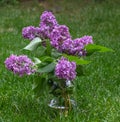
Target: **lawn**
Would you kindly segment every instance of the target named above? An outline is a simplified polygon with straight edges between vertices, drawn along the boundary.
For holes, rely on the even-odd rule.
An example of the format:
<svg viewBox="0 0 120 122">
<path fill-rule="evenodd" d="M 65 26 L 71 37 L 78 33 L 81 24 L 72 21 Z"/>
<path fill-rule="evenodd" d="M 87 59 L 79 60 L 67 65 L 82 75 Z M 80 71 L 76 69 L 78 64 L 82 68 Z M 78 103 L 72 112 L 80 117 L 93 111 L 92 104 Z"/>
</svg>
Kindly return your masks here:
<svg viewBox="0 0 120 122">
<path fill-rule="evenodd" d="M 35 2 L 26 2 L 22 3 L 12 6 L 13 5 L 0 6 L 0 122 L 119 122 L 120 120 L 120 39 L 120 0 L 104 0 L 100 2 L 99 0 L 69 0 L 69 3 L 67 0 L 63 0 L 58 2 L 50 4 L 42 4 Z M 34 54 L 20 49 L 26 46 L 30 41 L 23 39 L 21 32 L 23 27 L 31 25 L 39 26 L 39 18 L 41 14 L 45 9 L 51 10 L 55 13 L 56 18 L 60 24 L 66 24 L 70 29 L 71 34 L 73 38 L 80 37 L 84 35 L 93 35 L 94 43 L 102 45 L 113 49 L 116 52 L 102 53 L 96 53 L 86 59 L 92 61 L 89 65 L 84 65 L 85 72 L 85 76 L 80 77 L 75 80 L 75 95 L 74 97 L 77 102 L 77 106 L 75 110 L 71 112 L 67 118 L 64 117 L 60 118 L 58 114 L 53 110 L 47 106 L 49 99 L 45 91 L 42 93 L 40 98 L 36 98 L 32 89 L 32 84 L 35 76 L 27 76 L 21 77 L 17 76 L 6 70 L 4 63 L 5 59 L 11 54 L 26 54 L 32 58 Z"/>
</svg>

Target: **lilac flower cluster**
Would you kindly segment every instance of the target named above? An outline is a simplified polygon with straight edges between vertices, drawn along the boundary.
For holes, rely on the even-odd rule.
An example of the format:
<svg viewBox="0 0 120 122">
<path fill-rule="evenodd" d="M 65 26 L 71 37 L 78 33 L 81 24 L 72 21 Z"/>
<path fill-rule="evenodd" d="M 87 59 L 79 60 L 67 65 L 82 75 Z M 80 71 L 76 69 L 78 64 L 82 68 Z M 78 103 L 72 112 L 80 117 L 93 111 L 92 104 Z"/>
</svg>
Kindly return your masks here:
<svg viewBox="0 0 120 122">
<path fill-rule="evenodd" d="M 70 62 L 66 59 L 63 57 L 58 61 L 58 62 L 55 68 L 55 74 L 58 78 L 62 79 L 71 80 L 75 79 L 76 75 L 76 70 L 75 72 L 76 68 L 76 63 L 74 62 Z"/>
<path fill-rule="evenodd" d="M 75 45 L 73 40 L 71 39 L 67 39 L 67 41 L 66 39 L 62 45 L 61 44 L 62 52 L 63 52 L 67 54 L 69 54 L 73 55 L 74 54 L 73 51 L 74 49 L 72 48 L 75 48 Z"/>
<path fill-rule="evenodd" d="M 56 26 L 51 33 L 50 37 L 51 45 L 59 51 L 61 52 L 63 49 L 62 50 L 62 45 L 67 39 L 71 39 L 70 33 L 69 32 L 69 28 L 67 26 L 63 25 L 58 25 L 60 26 Z"/>
<path fill-rule="evenodd" d="M 71 48 L 72 54 L 80 56 L 85 56 L 87 52 L 86 52 L 84 48 L 86 46 L 84 45 L 92 44 L 93 43 L 92 36 L 83 36 L 83 37 L 75 39 L 74 41 L 73 39 L 74 45 L 72 50 Z"/>
<path fill-rule="evenodd" d="M 44 36 L 44 38 L 50 38 L 50 35 L 55 26 L 58 26 L 58 24 L 55 17 L 52 13 L 53 12 L 44 11 L 46 12 L 43 12 L 40 18 L 41 22 L 40 20 L 40 25 L 39 25 L 41 32 Z"/>
<path fill-rule="evenodd" d="M 80 56 L 84 56 L 86 53 L 85 49 L 84 51 L 84 46 L 88 44 L 92 44 L 93 43 L 92 36 L 83 36 L 83 37 L 72 40 L 69 39 L 65 41 L 64 42 L 62 46 L 62 48 L 63 52 L 64 52 L 68 54 Z"/>
<path fill-rule="evenodd" d="M 22 34 L 25 39 L 33 40 L 35 37 L 41 37 L 42 39 L 42 34 L 40 28 L 39 27 L 29 26 L 28 27 L 24 27 L 22 30 Z"/>
<path fill-rule="evenodd" d="M 35 69 L 32 67 L 34 67 L 34 63 L 30 60 L 32 59 L 30 59 L 25 55 L 19 55 L 21 56 L 13 55 L 13 54 L 5 60 L 5 65 L 8 70 L 12 71 L 16 74 L 20 74 L 18 75 L 23 76 L 25 74 L 29 75 L 35 72 Z"/>
<path fill-rule="evenodd" d="M 44 11 L 46 12 L 43 12 L 40 18 L 41 21 L 39 27 L 30 26 L 26 27 L 25 26 L 22 30 L 22 34 L 25 39 L 33 40 L 35 37 L 39 37 L 43 39 L 46 39 L 50 37 L 50 33 L 51 33 L 55 26 L 58 26 L 58 24 L 55 17 L 52 13 L 53 12 Z"/>
<path fill-rule="evenodd" d="M 53 12 L 44 11 L 46 12 L 43 12 L 40 18 L 41 21 L 39 27 L 30 26 L 26 27 L 23 28 L 22 33 L 23 37 L 29 39 L 29 40 L 33 40 L 36 37 L 40 37 L 42 39 L 50 39 L 50 42 L 52 46 L 53 47 L 57 50 L 63 53 L 66 53 L 71 55 L 82 56 L 86 55 L 86 51 L 84 50 L 84 46 L 88 44 L 92 44 L 93 43 L 92 36 L 85 36 L 81 38 L 79 38 L 72 40 L 71 37 L 68 26 L 63 25 L 59 25 L 57 22 L 55 16 L 51 13 Z"/>
</svg>

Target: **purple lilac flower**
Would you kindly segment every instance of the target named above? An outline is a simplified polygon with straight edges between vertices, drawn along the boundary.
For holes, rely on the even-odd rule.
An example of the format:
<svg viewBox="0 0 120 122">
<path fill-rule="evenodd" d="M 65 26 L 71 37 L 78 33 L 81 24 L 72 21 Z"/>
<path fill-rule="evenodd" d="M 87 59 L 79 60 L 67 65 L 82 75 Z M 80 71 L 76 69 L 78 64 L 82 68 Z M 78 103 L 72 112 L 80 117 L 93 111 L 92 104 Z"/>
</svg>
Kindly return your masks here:
<svg viewBox="0 0 120 122">
<path fill-rule="evenodd" d="M 30 59 L 25 55 L 19 55 L 21 56 L 13 55 L 13 54 L 5 60 L 5 65 L 7 69 L 15 73 L 16 74 L 20 74 L 18 75 L 23 76 L 25 74 L 29 75 L 35 72 L 35 69 L 32 67 L 34 67 L 34 63 L 30 60 L 32 59 Z"/>
<path fill-rule="evenodd" d="M 28 27 L 24 27 L 22 30 L 22 34 L 25 39 L 27 39 L 32 40 L 36 37 L 44 38 L 44 36 L 40 28 L 39 27 L 29 26 Z"/>
<path fill-rule="evenodd" d="M 40 25 L 39 25 L 42 35 L 43 33 L 44 38 L 49 38 L 50 36 L 50 34 L 56 25 L 57 27 L 58 25 L 57 21 L 55 17 L 52 13 L 53 12 L 46 11 L 44 12 L 43 12 L 40 18 L 41 22 L 40 20 Z"/>
<path fill-rule="evenodd" d="M 72 40 L 74 41 L 74 45 L 73 48 L 74 46 L 73 51 L 74 56 L 75 55 L 82 56 L 86 55 L 87 52 L 84 50 L 84 46 L 90 44 L 92 44 L 93 43 L 92 36 L 83 36 L 83 37 L 75 39 L 76 40 Z"/>
<path fill-rule="evenodd" d="M 74 43 L 72 39 L 68 39 L 64 41 L 61 47 L 62 48 L 62 52 L 68 54 L 73 54 L 73 51 L 72 51 L 74 47 Z"/>
<path fill-rule="evenodd" d="M 93 44 L 93 41 L 92 36 L 84 36 L 78 39 L 82 40 L 81 41 L 81 44 L 82 42 L 84 46 L 89 44 Z"/>
<path fill-rule="evenodd" d="M 62 79 L 71 80 L 75 79 L 76 75 L 76 70 L 75 72 L 76 68 L 76 63 L 74 62 L 70 62 L 66 59 L 63 57 L 58 61 L 58 65 L 57 63 L 55 70 L 55 74 L 58 78 Z"/>
<path fill-rule="evenodd" d="M 24 27 L 22 30 L 22 34 L 25 39 L 33 40 L 36 36 L 35 35 L 35 31 L 36 31 L 34 26 L 27 26 L 29 27 Z"/>
<path fill-rule="evenodd" d="M 83 56 L 84 54 L 84 45 L 81 38 L 76 38 L 78 39 L 74 39 L 73 42 L 74 42 L 73 45 L 73 49 L 71 49 L 72 54 L 74 55 Z"/>
<path fill-rule="evenodd" d="M 51 33 L 50 37 L 51 45 L 59 51 L 61 52 L 62 50 L 62 45 L 64 42 L 65 41 L 68 39 L 72 39 L 71 38 L 69 31 L 69 28 L 67 26 L 63 25 L 58 25 L 60 26 L 56 26 Z"/>
<path fill-rule="evenodd" d="M 93 43 L 92 36 L 83 36 L 82 38 L 78 38 L 73 40 L 69 39 L 65 40 L 62 45 L 62 52 L 73 55 L 83 56 L 86 55 L 86 51 L 84 50 L 84 46 L 88 44 L 92 44 Z"/>
</svg>

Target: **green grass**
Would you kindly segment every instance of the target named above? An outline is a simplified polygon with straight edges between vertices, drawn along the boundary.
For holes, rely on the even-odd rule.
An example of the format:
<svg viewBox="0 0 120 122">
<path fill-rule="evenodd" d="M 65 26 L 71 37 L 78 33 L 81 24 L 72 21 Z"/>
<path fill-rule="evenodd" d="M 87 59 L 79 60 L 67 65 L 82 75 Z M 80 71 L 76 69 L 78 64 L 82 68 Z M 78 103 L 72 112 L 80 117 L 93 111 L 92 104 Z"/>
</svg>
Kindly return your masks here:
<svg viewBox="0 0 120 122">
<path fill-rule="evenodd" d="M 39 25 L 39 17 L 44 10 L 44 8 L 37 3 L 29 3 L 21 4 L 14 6 L 8 6 L 10 5 L 0 7 L 0 122 L 119 122 L 120 118 L 120 39 L 120 13 L 119 0 L 106 0 L 102 2 L 94 2 L 94 0 L 87 1 L 77 0 L 70 0 L 70 2 L 66 2 L 66 0 L 59 2 L 59 4 L 55 3 L 55 6 L 61 6 L 60 11 L 56 11 L 55 9 L 50 7 L 55 13 L 57 19 L 60 24 L 66 24 L 70 29 L 71 34 L 73 38 L 80 37 L 84 35 L 92 35 L 94 39 L 94 43 L 98 44 L 112 48 L 116 52 L 112 53 L 96 53 L 87 59 L 93 62 L 85 67 L 86 76 L 76 79 L 75 84 L 76 87 L 75 92 L 75 98 L 77 102 L 77 107 L 66 119 L 64 116 L 60 119 L 59 115 L 53 110 L 48 107 L 47 105 L 49 98 L 44 91 L 41 95 L 40 99 L 36 99 L 32 90 L 32 85 L 34 78 L 34 76 L 20 78 L 20 77 L 14 75 L 10 72 L 5 69 L 4 62 L 7 57 L 12 53 L 17 54 L 28 54 L 31 59 L 34 54 L 30 54 L 29 52 L 25 52 L 21 49 L 26 46 L 29 42 L 22 38 L 21 31 L 24 26 L 34 25 L 37 26 Z"/>
</svg>

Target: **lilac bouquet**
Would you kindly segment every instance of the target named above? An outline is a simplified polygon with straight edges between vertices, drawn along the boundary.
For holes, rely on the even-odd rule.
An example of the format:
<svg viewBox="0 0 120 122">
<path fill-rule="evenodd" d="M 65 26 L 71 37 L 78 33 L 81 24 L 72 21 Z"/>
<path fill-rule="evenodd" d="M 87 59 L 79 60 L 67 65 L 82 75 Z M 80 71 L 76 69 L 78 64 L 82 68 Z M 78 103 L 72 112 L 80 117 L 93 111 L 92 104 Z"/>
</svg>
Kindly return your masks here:
<svg viewBox="0 0 120 122">
<path fill-rule="evenodd" d="M 38 27 L 31 26 L 25 27 L 23 28 L 22 33 L 23 38 L 24 38 L 30 41 L 30 43 L 23 49 L 31 51 L 38 50 L 39 50 L 40 54 L 39 58 L 35 57 L 34 62 L 30 59 L 27 56 L 23 55 L 18 56 L 13 54 L 9 57 L 6 59 L 5 64 L 6 68 L 11 71 L 15 74 L 17 74 L 22 77 L 22 76 L 27 75 L 34 75 L 38 78 L 34 80 L 33 89 L 39 97 L 41 94 L 40 90 L 44 90 L 47 85 L 43 85 L 47 83 L 50 89 L 50 92 L 54 97 L 49 104 L 50 107 L 58 109 L 63 109 L 66 111 L 71 110 L 72 108 L 75 104 L 73 100 L 71 98 L 71 94 L 73 94 L 73 90 L 75 82 L 76 77 L 78 77 L 82 75 L 82 71 L 81 66 L 90 63 L 90 61 L 84 60 L 84 57 L 89 56 L 95 52 L 101 52 L 112 51 L 111 49 L 98 45 L 94 44 L 92 36 L 90 36 L 86 35 L 80 38 L 72 39 L 72 37 L 69 31 L 69 28 L 65 25 L 60 25 L 57 21 L 55 17 L 52 12 L 47 11 L 43 12 L 40 18 L 40 23 Z"/>
</svg>

